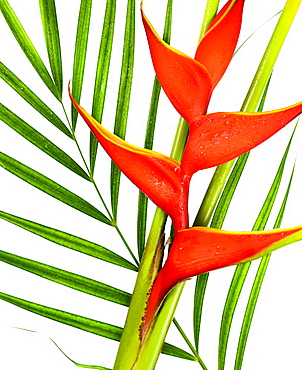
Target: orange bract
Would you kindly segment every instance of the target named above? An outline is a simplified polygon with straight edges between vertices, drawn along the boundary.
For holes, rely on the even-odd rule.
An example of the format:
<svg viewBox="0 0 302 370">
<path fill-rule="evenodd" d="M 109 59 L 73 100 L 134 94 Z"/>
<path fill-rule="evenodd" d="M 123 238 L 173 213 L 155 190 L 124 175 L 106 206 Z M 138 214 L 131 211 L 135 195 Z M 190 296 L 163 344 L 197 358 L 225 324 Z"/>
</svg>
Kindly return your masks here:
<svg viewBox="0 0 302 370">
<path fill-rule="evenodd" d="M 238 39 L 240 31 L 242 19 L 242 13 L 244 4 L 244 0 L 230 0 L 221 10 L 213 20 L 210 25 L 206 33 L 202 39 L 198 47 L 195 55 L 195 59 L 205 66 L 209 72 L 213 88 L 216 86 L 225 72 L 232 58 Z"/>
<path fill-rule="evenodd" d="M 181 167 L 187 175 L 192 176 L 196 171 L 216 166 L 235 158 L 254 148 L 272 136 L 289 123 L 302 112 L 302 101 L 292 106 L 278 110 L 259 113 L 244 113 L 240 112 L 234 113 L 215 113 L 204 115 L 197 119 L 190 127 L 190 132 L 187 144 L 184 153 Z"/>
<path fill-rule="evenodd" d="M 176 109 L 189 124 L 201 115 L 205 114 L 213 89 L 220 80 L 232 58 L 234 50 L 236 46 L 240 30 L 244 0 L 231 0 L 222 9 L 210 25 L 208 30 L 199 45 L 194 59 L 171 47 L 160 38 L 145 15 L 142 10 L 142 16 L 149 44 L 152 59 L 155 71 L 160 83 L 169 99 Z"/>
<path fill-rule="evenodd" d="M 292 228 L 258 232 L 232 232 L 203 227 L 197 227 L 181 230 L 176 233 L 172 246 L 165 264 L 159 273 L 152 289 L 145 318 L 145 325 L 149 325 L 151 319 L 165 296 L 175 284 L 191 277 L 217 269 L 258 258 L 276 249 L 282 247 L 276 243 L 283 240 L 282 246 L 294 242 L 288 237 L 302 230 L 302 226 Z"/>
<path fill-rule="evenodd" d="M 98 122 L 80 106 L 76 103 L 71 94 L 69 95 L 75 107 L 81 115 L 92 131 L 104 149 L 114 162 L 127 177 L 160 208 L 172 218 L 176 229 L 187 228 L 188 222 L 187 202 L 188 196 L 188 187 L 189 183 L 183 175 L 180 167 L 180 163 L 162 154 L 149 150 L 140 148 L 130 144 L 115 135 L 111 133 Z"/>
</svg>

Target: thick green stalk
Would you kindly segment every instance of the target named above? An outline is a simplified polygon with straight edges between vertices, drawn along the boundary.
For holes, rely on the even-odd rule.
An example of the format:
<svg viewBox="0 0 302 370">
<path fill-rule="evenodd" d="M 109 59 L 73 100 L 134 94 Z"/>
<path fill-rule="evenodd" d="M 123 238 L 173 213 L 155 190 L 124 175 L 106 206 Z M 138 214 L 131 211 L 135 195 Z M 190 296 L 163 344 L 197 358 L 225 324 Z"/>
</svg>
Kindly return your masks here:
<svg viewBox="0 0 302 370">
<path fill-rule="evenodd" d="M 199 37 L 199 41 L 201 40 L 206 32 L 207 29 L 212 20 L 215 16 L 217 12 L 219 4 L 219 0 L 208 0 L 206 6 L 204 13 L 204 16 L 200 33 Z"/>
<path fill-rule="evenodd" d="M 163 247 L 161 239 L 166 219 L 166 215 L 159 209 L 157 208 L 153 221 L 145 249 L 140 266 L 124 329 L 113 370 L 128 370 L 133 369 L 150 370 L 154 369 L 164 341 L 165 337 L 174 315 L 175 310 L 183 288 L 184 284 L 179 284 L 169 295 L 167 301 L 173 302 L 161 311 L 161 318 L 157 320 L 153 329 L 145 339 L 143 347 L 140 338 L 140 328 L 146 307 L 146 303 L 148 299 L 149 293 L 161 264 L 163 253 Z M 186 121 L 180 118 L 170 156 L 177 160 L 181 160 L 182 155 L 188 132 L 188 126 Z M 210 14 L 215 15 L 220 0 L 208 0 L 202 27 L 205 31 L 211 21 Z M 202 37 L 204 33 L 200 33 L 200 38 Z"/>
<path fill-rule="evenodd" d="M 123 334 L 113 370 L 124 370 L 133 369 L 150 370 L 154 369 L 166 335 L 174 315 L 175 310 L 182 291 L 184 284 L 179 284 L 169 295 L 166 301 L 172 303 L 161 310 L 161 315 L 156 321 L 155 325 L 145 339 L 143 345 L 140 340 L 139 333 L 140 327 L 145 310 L 149 292 L 152 286 L 158 271 L 163 254 L 163 247 L 160 240 L 167 216 L 158 208 L 155 214 L 139 271 L 128 313 Z M 182 155 L 188 132 L 188 125 L 186 121 L 180 118 L 170 156 L 177 160 L 181 160 Z M 215 15 L 219 4 L 219 0 L 208 0 L 202 27 L 203 31 L 200 35 L 201 39 L 211 20 L 210 15 Z"/>
<path fill-rule="evenodd" d="M 163 227 L 165 223 L 166 217 L 165 213 L 157 208 L 153 221 L 150 232 L 140 266 L 135 286 L 129 308 L 124 329 L 121 339 L 119 348 L 113 370 L 128 370 L 136 368 L 135 365 L 141 348 L 140 329 L 146 306 L 146 303 L 150 289 L 161 265 L 163 252 Z M 141 367 L 142 370 L 152 369 L 152 367 Z"/>
</svg>

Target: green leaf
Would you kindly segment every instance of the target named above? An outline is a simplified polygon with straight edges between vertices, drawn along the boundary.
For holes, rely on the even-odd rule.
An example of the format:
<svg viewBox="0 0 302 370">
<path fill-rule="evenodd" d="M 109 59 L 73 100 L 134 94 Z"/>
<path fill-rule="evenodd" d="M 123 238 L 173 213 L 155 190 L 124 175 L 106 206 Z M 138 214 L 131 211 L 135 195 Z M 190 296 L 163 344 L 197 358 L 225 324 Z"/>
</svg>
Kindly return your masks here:
<svg viewBox="0 0 302 370">
<path fill-rule="evenodd" d="M 226 300 L 222 317 L 221 323 L 219 343 L 219 352 L 218 356 L 219 368 L 224 369 L 225 360 L 229 335 L 236 306 L 251 264 L 251 262 L 247 262 L 237 266 L 232 280 Z M 278 193 L 287 157 L 296 127 L 295 126 L 292 135 L 286 148 L 278 169 L 270 189 L 254 225 L 253 230 L 263 230 L 265 227 L 269 217 L 277 195 Z"/>
<path fill-rule="evenodd" d="M 194 223 L 194 225 L 198 225 L 207 226 L 211 216 L 211 212 L 208 211 L 213 209 L 213 203 L 216 204 L 217 200 L 217 190 L 220 196 L 211 222 L 210 227 L 218 229 L 222 227 L 225 218 L 242 173 L 250 153 L 248 152 L 238 158 L 234 166 L 232 161 L 219 166 L 216 170 L 208 188 L 206 194 Z M 195 343 L 197 351 L 199 346 L 200 326 L 204 296 L 208 279 L 208 273 L 197 277 L 194 298 L 193 321 L 193 327 Z M 259 104 L 258 111 L 262 111 L 267 94 L 271 79 L 271 76 L 270 76 Z M 219 190 L 221 183 L 225 184 L 225 180 L 226 184 L 221 195 L 220 194 L 221 190 Z M 232 167 L 232 172 L 226 181 L 229 172 Z"/>
<path fill-rule="evenodd" d="M 82 0 L 80 7 L 78 20 L 76 40 L 75 45 L 73 66 L 72 85 L 72 94 L 74 98 L 78 103 L 80 100 L 82 89 L 85 66 L 86 57 L 88 40 L 91 12 L 92 0 Z M 78 114 L 72 103 L 71 103 L 71 112 L 72 126 L 75 130 Z"/>
<path fill-rule="evenodd" d="M 237 266 L 231 283 L 229 289 L 225 304 L 221 322 L 219 340 L 219 352 L 218 357 L 219 369 L 224 369 L 226 353 L 229 335 L 232 321 L 237 303 L 250 266 L 251 262 L 246 262 L 248 263 L 240 264 Z"/>
<path fill-rule="evenodd" d="M 122 329 L 119 327 L 84 317 L 38 304 L 16 297 L 4 293 L 0 293 L 0 299 L 31 312 L 35 313 L 39 315 L 56 321 L 103 337 L 118 341 L 119 341 L 121 334 Z"/>
<path fill-rule="evenodd" d="M 150 105 L 145 138 L 144 148 L 152 150 L 153 146 L 153 143 L 155 127 L 157 113 L 160 93 L 161 91 L 161 87 L 157 78 L 155 76 L 152 92 Z M 144 250 L 145 244 L 146 230 L 147 212 L 148 198 L 141 192 L 139 192 L 138 206 L 137 225 L 137 241 L 139 258 L 141 259 Z M 172 19 L 172 10 L 173 0 L 169 0 L 167 5 L 164 30 L 163 39 L 166 43 L 170 44 L 171 33 Z"/>
<path fill-rule="evenodd" d="M 42 60 L 23 27 L 15 13 L 9 4 L 7 0 L 0 0 L 0 9 L 4 17 L 14 36 L 28 59 L 40 77 L 48 88 L 60 102 L 60 92 L 59 92 Z"/>
<path fill-rule="evenodd" d="M 184 359 L 192 361 L 196 361 L 196 359 L 194 356 L 187 352 L 175 346 L 168 343 L 164 343 L 162 350 L 162 353 L 168 355 Z"/>
<path fill-rule="evenodd" d="M 199 344 L 200 330 L 201 320 L 203 305 L 205 294 L 209 273 L 204 273 L 206 274 L 199 275 L 197 276 L 195 290 L 194 298 L 193 319 L 193 324 L 194 338 L 196 351 L 198 352 L 199 348 Z"/>
<path fill-rule="evenodd" d="M 112 251 L 97 244 L 70 234 L 34 222 L 0 211 L 0 218 L 24 229 L 48 240 L 57 244 L 73 250 L 110 263 L 135 271 L 137 271 L 137 267 L 127 260 Z"/>
<path fill-rule="evenodd" d="M 135 0 L 128 0 L 127 7 L 126 21 L 124 37 L 124 41 L 122 63 L 120 78 L 120 82 L 118 95 L 114 130 L 114 134 L 123 139 L 125 139 L 131 91 L 133 74 L 134 60 L 135 29 Z M 121 173 L 117 166 L 112 161 L 111 172 L 111 199 L 112 209 L 114 220 L 117 216 L 117 212 Z"/>
<path fill-rule="evenodd" d="M 228 210 L 238 184 L 250 154 L 250 151 L 241 156 L 237 159 L 230 175 L 224 189 L 223 193 L 222 193 L 216 208 L 211 222 L 211 227 L 216 228 L 221 228 L 225 219 Z"/>
<path fill-rule="evenodd" d="M 27 182 L 38 189 L 66 204 L 98 220 L 112 226 L 111 221 L 103 214 L 97 209 L 89 203 L 80 197 L 38 172 L 8 156 L 0 152 L 0 166 L 1 166 L 16 176 Z"/>
<path fill-rule="evenodd" d="M 105 13 L 104 17 L 102 33 L 98 57 L 95 80 L 92 109 L 92 115 L 97 121 L 101 122 L 103 113 L 107 85 L 113 40 L 115 24 L 116 4 L 116 0 L 107 0 Z M 96 159 L 98 142 L 91 132 L 90 141 L 90 167 L 92 174 L 94 171 L 95 163 Z"/>
<path fill-rule="evenodd" d="M 72 134 L 61 120 L 44 102 L 40 100 L 38 96 L 31 90 L 10 70 L 0 61 L 0 77 L 10 86 L 26 101 L 51 123 L 69 137 L 73 138 Z"/>
<path fill-rule="evenodd" d="M 147 213 L 148 199 L 141 191 L 139 191 L 138 202 L 137 223 L 137 238 L 138 254 L 140 261 L 142 258 L 145 246 L 146 234 Z"/>
<path fill-rule="evenodd" d="M 46 264 L 41 263 L 13 254 L 0 250 L 0 261 L 1 261 L 44 278 L 57 283 L 93 296 L 125 306 L 129 306 L 131 295 L 128 293 L 108 285 L 89 278 L 60 269 Z"/>
<path fill-rule="evenodd" d="M 67 154 L 49 140 L 11 111 L 2 104 L 0 102 L 0 119 L 10 127 L 26 139 L 45 153 L 78 175 L 87 180 L 90 181 L 89 175 Z"/>
<path fill-rule="evenodd" d="M 53 0 L 39 0 L 41 16 L 48 56 L 53 78 L 56 85 L 60 94 L 60 98 L 62 98 L 63 83 L 62 68 L 61 50 L 59 33 L 57 19 L 55 1 Z"/>
<path fill-rule="evenodd" d="M 249 152 L 238 158 L 227 181 L 216 207 L 213 217 L 209 227 L 221 229 L 228 210 L 235 191 L 239 182 L 242 173 L 245 167 L 245 165 L 249 156 Z M 200 325 L 203 305 L 204 295 L 206 289 L 208 278 L 206 273 L 203 277 L 198 277 L 196 283 L 193 316 L 193 326 L 196 349 L 198 349 L 200 332 Z M 261 111 L 267 95 L 270 79 L 269 80 L 263 93 L 262 98 L 259 104 L 258 111 Z M 219 170 L 222 169 L 223 175 L 219 174 L 217 181 L 222 181 L 225 170 L 230 168 L 225 164 L 220 166 L 214 175 L 214 180 L 216 174 L 218 175 Z M 211 217 L 206 211 L 206 218 Z M 206 226 L 202 221 L 201 225 Z M 234 297 L 236 297 L 236 293 L 234 293 Z M 212 178 L 211 185 L 213 180 Z"/>
<path fill-rule="evenodd" d="M 244 169 L 250 153 L 249 151 L 238 158 L 229 177 L 223 192 L 220 198 L 211 222 L 211 227 L 216 228 L 221 228 L 225 219 L 227 212 L 235 192 Z M 263 111 L 264 104 L 266 99 L 271 80 L 271 74 L 265 88 L 261 99 L 258 108 L 258 112 Z"/>
<path fill-rule="evenodd" d="M 181 335 L 196 358 L 196 361 L 198 361 L 203 370 L 208 370 L 206 366 L 198 354 L 198 353 L 189 339 L 180 325 L 176 319 L 177 318 L 173 318 L 173 322 Z"/>
<path fill-rule="evenodd" d="M 79 329 L 94 334 L 117 341 L 119 341 L 122 333 L 122 328 L 95 320 L 63 311 L 38 304 L 9 295 L 4 293 L 0 293 L 0 299 L 31 312 L 35 313 L 39 315 L 56 321 Z M 183 350 L 172 345 L 165 343 L 161 352 L 169 355 L 189 360 L 196 361 L 195 357 Z"/>
<path fill-rule="evenodd" d="M 240 370 L 242 367 L 243 359 L 245 351 L 247 341 L 254 313 L 262 285 L 267 269 L 271 257 L 271 253 L 262 258 L 257 271 L 252 288 L 250 294 L 245 313 L 242 325 L 237 348 L 234 370 Z M 281 225 L 290 189 L 293 177 L 294 171 L 294 167 L 292 172 L 285 195 L 282 203 L 275 223 L 274 228 L 279 228 Z"/>
</svg>

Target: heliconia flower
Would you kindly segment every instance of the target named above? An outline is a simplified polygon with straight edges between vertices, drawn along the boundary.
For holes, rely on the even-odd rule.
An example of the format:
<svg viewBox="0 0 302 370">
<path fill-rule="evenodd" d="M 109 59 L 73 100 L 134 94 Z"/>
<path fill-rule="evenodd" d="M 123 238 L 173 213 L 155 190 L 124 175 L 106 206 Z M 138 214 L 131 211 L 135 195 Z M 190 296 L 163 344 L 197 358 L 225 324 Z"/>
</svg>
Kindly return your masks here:
<svg viewBox="0 0 302 370">
<path fill-rule="evenodd" d="M 144 323 L 145 328 L 149 325 L 152 318 L 160 306 L 163 299 L 167 294 L 177 283 L 197 275 L 228 266 L 256 259 L 284 246 L 302 239 L 302 226 L 285 229 L 277 229 L 269 231 L 235 232 L 231 232 L 205 227 L 195 227 L 178 231 L 175 236 L 172 246 L 167 259 L 163 267 L 159 273 L 152 288 L 146 313 Z"/>
<path fill-rule="evenodd" d="M 69 94 L 73 104 L 90 128 L 104 149 L 113 161 L 126 176 L 145 194 L 159 207 L 171 217 L 176 230 L 188 227 L 188 209 L 187 205 L 189 181 L 183 174 L 179 162 L 157 152 L 137 147 L 128 143 L 117 136 L 111 133 L 98 122 L 76 102 L 69 91 Z"/>
<path fill-rule="evenodd" d="M 241 24 L 244 0 L 229 0 L 213 20 L 199 45 L 194 59 L 175 49 L 163 41 L 154 29 L 142 10 L 142 16 L 149 44 L 150 51 L 155 71 L 161 85 L 171 102 L 182 117 L 190 123 L 206 112 L 213 89 L 221 78 L 230 62 L 236 46 L 239 35 Z"/>
<path fill-rule="evenodd" d="M 289 107 L 267 112 L 251 113 L 235 112 L 237 113 L 215 113 L 204 115 L 196 119 L 190 126 L 190 132 L 182 160 L 181 167 L 186 175 L 192 176 L 196 171 L 216 166 L 235 158 L 254 148 L 272 136 L 290 122 L 302 112 L 302 102 Z"/>
<path fill-rule="evenodd" d="M 236 157 L 250 150 L 269 138 L 302 112 L 302 102 L 290 107 L 274 111 L 261 113 L 214 113 L 201 116 L 191 124 L 189 136 L 181 163 L 157 152 L 137 147 L 128 143 L 107 130 L 81 107 L 74 100 L 70 93 L 71 99 L 74 105 L 107 153 L 124 174 L 145 194 L 160 208 L 172 218 L 175 231 L 188 227 L 188 200 L 189 186 L 192 175 L 199 170 L 219 165 Z"/>
</svg>

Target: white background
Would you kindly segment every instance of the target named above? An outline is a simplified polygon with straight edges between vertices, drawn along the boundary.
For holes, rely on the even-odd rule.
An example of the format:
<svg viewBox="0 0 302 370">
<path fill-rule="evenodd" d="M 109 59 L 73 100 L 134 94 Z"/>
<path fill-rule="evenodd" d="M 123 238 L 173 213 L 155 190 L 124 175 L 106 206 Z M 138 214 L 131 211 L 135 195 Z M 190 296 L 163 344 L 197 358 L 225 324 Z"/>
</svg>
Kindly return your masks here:
<svg viewBox="0 0 302 370">
<path fill-rule="evenodd" d="M 243 370 L 300 369 L 302 319 L 301 280 L 301 244 L 295 244 L 274 253 L 263 285 L 247 347 L 243 366 Z M 112 368 L 118 343 L 39 317 L 0 300 L 0 356 L 2 368 L 6 370 L 25 369 L 76 369 L 74 365 L 63 356 L 47 337 L 52 338 L 73 360 L 86 364 L 97 364 Z M 7 212 L 68 232 L 98 243 L 130 259 L 129 255 L 113 229 L 47 196 L 1 169 L 0 209 Z M 1 263 L 0 272 L 0 291 L 42 304 L 117 325 L 122 326 L 126 315 L 126 308 L 63 287 Z M 60 247 L 0 220 L 1 249 L 75 272 L 131 292 L 135 278 L 134 273 Z M 227 230 L 250 230 L 268 191 L 293 127 L 293 122 L 269 141 L 253 151 L 224 226 Z M 238 111 L 277 19 L 276 17 L 255 34 L 234 59 L 212 98 L 209 111 Z M 53 179 L 101 209 L 101 205 L 91 185 L 45 155 L 2 123 L 0 127 L 0 151 L 12 156 Z M 301 49 L 302 15 L 300 11 L 276 65 L 265 110 L 285 107 L 301 100 Z M 142 147 L 153 80 L 153 73 L 143 27 L 137 10 L 137 31 L 134 80 L 127 136 L 127 141 Z M 211 273 L 205 304 L 201 332 L 200 354 L 210 370 L 217 369 L 217 347 L 221 314 L 234 267 Z M 0 46 L 1 60 L 52 108 L 63 119 L 62 109 L 38 77 L 11 34 L 2 17 L 0 17 Z M 185 53 L 193 56 L 199 31 L 205 0 L 174 0 L 172 45 Z M 29 106 L 1 80 L 0 82 L 0 101 L 81 163 L 74 144 Z M 67 108 L 69 103 L 66 91 L 68 81 L 72 76 L 72 64 L 79 0 L 56 1 L 62 44 L 64 71 L 64 99 Z M 293 186 L 282 226 L 287 227 L 301 224 L 301 197 L 302 161 L 300 147 L 302 132 L 298 129 L 274 213 L 276 215 L 296 156 L 296 171 Z M 103 122 L 107 128 L 112 129 L 114 121 L 121 57 L 126 1 L 118 0 L 116 30 L 108 92 Z M 90 110 L 99 40 L 101 35 L 104 1 L 94 1 L 82 106 Z M 9 0 L 46 64 L 47 58 L 39 15 L 38 0 Z M 283 7 L 284 1 L 246 0 L 240 44 L 257 28 Z M 130 245 L 136 248 L 136 223 L 137 189 L 123 178 L 118 222 Z M 163 93 L 160 103 L 154 149 L 169 155 L 178 116 Z M 231 370 L 234 362 L 237 340 L 246 301 L 253 278 L 252 273 L 248 280 L 237 310 L 231 334 L 226 369 Z M 192 280 L 187 285 L 175 316 L 192 339 L 192 307 L 194 284 Z M 213 170 L 208 170 L 198 174 L 193 178 L 190 206 L 193 219 Z M 165 1 L 145 0 L 145 11 L 158 32 L 162 33 Z M 108 189 L 108 174 L 109 162 L 102 152 L 97 161 L 96 179 L 108 204 L 110 200 Z M 159 361 L 157 369 L 198 369 L 200 365 L 162 355 Z M 89 131 L 80 119 L 77 133 L 86 156 Z M 167 341 L 190 351 L 176 330 L 172 328 Z M 18 330 L 13 327 L 35 330 L 38 334 Z M 273 216 L 267 228 L 273 227 Z M 154 207 L 150 208 L 150 224 Z M 251 269 L 256 272 L 257 261 Z"/>
</svg>

